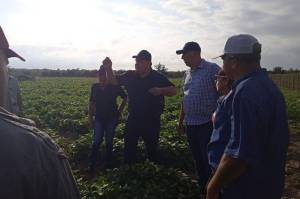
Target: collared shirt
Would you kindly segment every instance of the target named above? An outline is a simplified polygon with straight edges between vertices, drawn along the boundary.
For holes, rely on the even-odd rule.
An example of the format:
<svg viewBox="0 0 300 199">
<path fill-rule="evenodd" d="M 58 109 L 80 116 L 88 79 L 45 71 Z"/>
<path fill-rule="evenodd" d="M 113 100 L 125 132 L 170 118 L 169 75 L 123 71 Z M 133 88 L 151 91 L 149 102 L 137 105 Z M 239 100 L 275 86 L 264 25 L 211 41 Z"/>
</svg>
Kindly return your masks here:
<svg viewBox="0 0 300 199">
<path fill-rule="evenodd" d="M 75 181 L 72 175 L 72 172 L 67 159 L 62 150 L 47 134 L 28 124 L 28 122 L 24 123 L 24 119 L 0 109 L 0 157 L 1 161 L 0 180 L 0 198 L 8 198 L 21 199 L 25 198 L 40 199 L 80 199 L 80 194 Z"/>
<path fill-rule="evenodd" d="M 280 199 L 282 195 L 284 186 L 284 174 L 286 155 L 289 139 L 289 135 L 286 110 L 284 98 L 280 91 L 268 76 L 267 72 L 261 69 L 246 76 L 235 82 L 232 91 L 232 102 L 230 118 L 231 124 L 230 133 L 226 129 L 220 132 L 214 131 L 214 133 L 225 134 L 230 134 L 227 144 L 221 140 L 219 142 L 215 140 L 214 144 L 225 148 L 224 153 L 229 156 L 245 161 L 249 166 L 247 171 L 234 182 L 222 190 L 223 194 L 222 198 L 226 198 L 236 199 L 241 198 L 248 199 L 252 198 L 261 199 L 265 198 Z M 220 160 L 215 160 L 216 164 Z"/>
<path fill-rule="evenodd" d="M 164 107 L 164 96 L 160 95 L 159 96 L 155 96 L 148 92 L 150 88 L 157 87 L 163 87 L 174 86 L 174 84 L 169 81 L 165 76 L 154 70 L 151 71 L 146 77 L 142 78 L 137 75 L 135 71 L 128 71 L 121 75 L 117 76 L 118 81 L 120 85 L 124 85 L 128 95 L 129 100 L 128 103 L 128 109 L 131 116 L 142 117 L 140 118 L 157 116 L 158 118 L 162 114 Z"/>
<path fill-rule="evenodd" d="M 219 98 L 217 108 L 215 112 L 215 116 L 213 122 L 213 126 L 214 126 L 212 135 L 210 141 L 208 145 L 208 158 L 210 166 L 215 170 L 216 170 L 219 163 L 224 152 L 226 146 L 229 141 L 230 137 L 231 127 L 231 122 L 230 115 L 231 117 L 232 96 L 233 98 L 232 91 L 225 96 L 222 96 Z"/>
<path fill-rule="evenodd" d="M 214 63 L 209 62 L 203 59 L 200 64 L 200 65 L 197 69 L 193 70 L 188 70 L 185 75 L 183 89 L 183 108 L 185 116 L 184 121 L 186 125 L 200 125 L 209 122 L 211 119 L 212 115 L 216 108 L 217 100 L 219 96 L 216 90 L 214 79 L 215 81 L 215 76 L 220 69 L 218 65 Z"/>
</svg>

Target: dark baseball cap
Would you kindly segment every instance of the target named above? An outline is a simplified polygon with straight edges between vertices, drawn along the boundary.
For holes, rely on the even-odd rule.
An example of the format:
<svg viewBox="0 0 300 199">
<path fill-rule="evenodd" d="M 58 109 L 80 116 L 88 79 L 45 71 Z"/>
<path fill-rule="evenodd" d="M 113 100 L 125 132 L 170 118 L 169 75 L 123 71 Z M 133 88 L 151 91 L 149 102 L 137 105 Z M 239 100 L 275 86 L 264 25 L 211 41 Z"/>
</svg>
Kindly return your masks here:
<svg viewBox="0 0 300 199">
<path fill-rule="evenodd" d="M 175 53 L 179 55 L 180 54 L 181 54 L 191 51 L 197 51 L 201 52 L 201 49 L 198 43 L 196 42 L 190 41 L 192 42 L 188 42 L 184 45 L 183 49 L 175 51 L 177 52 Z"/>
<path fill-rule="evenodd" d="M 136 55 L 132 56 L 132 58 L 138 58 L 142 60 L 144 60 L 151 61 L 152 57 L 150 53 L 146 50 L 142 50 Z"/>
</svg>

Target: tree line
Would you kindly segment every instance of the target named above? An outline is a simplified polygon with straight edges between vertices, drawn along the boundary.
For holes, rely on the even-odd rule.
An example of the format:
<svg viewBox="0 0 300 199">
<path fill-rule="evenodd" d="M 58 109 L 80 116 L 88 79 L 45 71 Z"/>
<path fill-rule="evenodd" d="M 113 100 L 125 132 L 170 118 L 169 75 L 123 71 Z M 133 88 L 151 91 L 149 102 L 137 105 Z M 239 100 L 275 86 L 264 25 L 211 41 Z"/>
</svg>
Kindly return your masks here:
<svg viewBox="0 0 300 199">
<path fill-rule="evenodd" d="M 59 69 L 53 70 L 55 69 L 23 69 L 9 68 L 9 73 L 14 76 L 21 80 L 24 80 L 33 79 L 36 77 L 96 77 L 97 73 L 97 70 L 78 69 L 65 69 L 63 70 Z M 156 65 L 154 65 L 154 69 L 160 72 L 170 78 L 182 78 L 185 72 L 186 71 L 169 71 L 167 67 L 160 63 Z M 269 73 L 274 74 L 300 73 L 300 69 L 291 69 L 287 70 L 281 67 L 274 67 L 273 70 L 268 70 Z M 125 70 L 119 70 L 115 73 L 120 74 Z"/>
</svg>

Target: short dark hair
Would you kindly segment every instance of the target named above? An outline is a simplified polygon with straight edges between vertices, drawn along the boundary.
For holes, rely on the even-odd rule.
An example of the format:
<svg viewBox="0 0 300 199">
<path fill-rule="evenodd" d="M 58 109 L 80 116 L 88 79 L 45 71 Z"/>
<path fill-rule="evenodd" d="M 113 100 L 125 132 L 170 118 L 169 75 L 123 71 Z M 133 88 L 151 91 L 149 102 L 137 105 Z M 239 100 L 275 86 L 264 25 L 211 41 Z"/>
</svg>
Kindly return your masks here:
<svg viewBox="0 0 300 199">
<path fill-rule="evenodd" d="M 250 54 L 234 54 L 233 57 L 237 59 L 239 62 L 244 63 L 249 63 L 247 64 L 256 63 L 260 63 L 261 57 L 261 44 L 257 43 L 255 44 L 254 44 L 253 48 L 253 52 Z"/>
</svg>

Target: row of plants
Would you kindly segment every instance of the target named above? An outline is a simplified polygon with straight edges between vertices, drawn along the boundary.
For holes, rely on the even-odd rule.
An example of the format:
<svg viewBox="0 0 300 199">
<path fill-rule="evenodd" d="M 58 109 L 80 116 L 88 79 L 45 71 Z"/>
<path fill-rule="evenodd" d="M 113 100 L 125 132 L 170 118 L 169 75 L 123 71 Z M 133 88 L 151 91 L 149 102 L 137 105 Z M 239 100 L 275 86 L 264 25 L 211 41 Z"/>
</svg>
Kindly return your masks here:
<svg viewBox="0 0 300 199">
<path fill-rule="evenodd" d="M 155 165 L 149 162 L 145 161 L 145 147 L 141 141 L 138 146 L 138 156 L 139 164 L 131 166 L 124 165 L 123 154 L 124 145 L 123 136 L 124 122 L 126 115 L 126 110 L 122 120 L 118 127 L 114 141 L 114 147 L 113 160 L 110 169 L 103 169 L 101 165 L 98 168 L 98 174 L 95 180 L 87 180 L 86 170 L 88 165 L 89 155 L 92 139 L 92 132 L 87 123 L 87 110 L 90 91 L 90 88 L 95 79 L 89 78 L 46 78 L 34 81 L 24 81 L 21 85 L 25 116 L 34 120 L 40 128 L 45 129 L 56 141 L 64 150 L 67 154 L 83 198 L 125 198 L 199 198 L 199 191 L 193 175 L 194 171 L 192 158 L 188 148 L 186 137 L 178 135 L 175 130 L 181 102 L 181 80 L 177 79 L 173 80 L 179 92 L 176 97 L 166 98 L 166 104 L 165 111 L 161 118 L 162 123 L 160 140 L 159 159 L 159 163 Z M 295 121 L 300 121 L 300 94 L 289 90 L 283 90 L 286 100 L 289 118 Z M 65 133 L 74 133 L 78 134 L 78 139 L 73 139 L 62 137 Z M 104 155 L 104 146 L 101 147 L 98 159 L 102 162 Z"/>
<path fill-rule="evenodd" d="M 114 145 L 113 158 L 110 169 L 103 169 L 98 166 L 98 176 L 92 181 L 87 179 L 86 171 L 88 164 L 89 156 L 92 140 L 92 131 L 88 128 L 87 117 L 87 111 L 90 88 L 95 79 L 87 78 L 46 78 L 35 81 L 28 81 L 22 82 L 22 95 L 24 103 L 24 112 L 25 116 L 35 120 L 40 128 L 46 129 L 67 154 L 83 198 L 175 198 L 199 198 L 199 192 L 197 184 L 191 175 L 186 175 L 193 173 L 193 164 L 190 152 L 189 152 L 185 136 L 179 136 L 173 131 L 175 130 L 180 106 L 180 93 L 175 97 L 166 99 L 166 103 L 165 112 L 162 116 L 162 127 L 160 140 L 159 161 L 157 165 L 146 161 L 146 153 L 144 145 L 141 141 L 138 146 L 138 164 L 132 166 L 124 165 L 123 154 L 124 145 L 123 136 L 124 122 L 127 112 L 125 111 L 124 117 L 118 127 L 114 141 Z M 67 132 L 74 132 L 79 134 L 79 138 L 74 140 L 60 136 Z M 103 159 L 105 147 L 102 145 L 98 158 L 101 163 Z M 180 88 L 180 80 L 173 80 L 179 90 Z"/>
<path fill-rule="evenodd" d="M 287 89 L 282 89 L 282 91 L 284 95 L 287 107 L 287 111 L 289 119 L 292 120 L 299 122 L 300 122 L 300 93 L 296 91 L 292 91 Z"/>
</svg>

